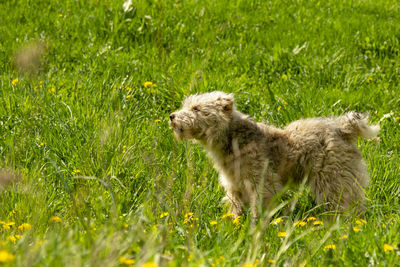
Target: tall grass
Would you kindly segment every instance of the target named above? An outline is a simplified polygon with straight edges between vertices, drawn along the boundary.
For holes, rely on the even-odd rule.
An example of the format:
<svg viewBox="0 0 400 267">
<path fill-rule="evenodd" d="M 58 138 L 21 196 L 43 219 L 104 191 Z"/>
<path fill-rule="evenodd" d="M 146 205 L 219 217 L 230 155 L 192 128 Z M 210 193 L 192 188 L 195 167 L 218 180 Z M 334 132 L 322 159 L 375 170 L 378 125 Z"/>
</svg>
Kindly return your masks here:
<svg viewBox="0 0 400 267">
<path fill-rule="evenodd" d="M 396 265 L 399 260 L 399 184 L 400 100 L 399 94 L 400 4 L 396 1 L 220 1 L 134 1 L 124 10 L 124 1 L 71 1 L 38 0 L 34 1 L 4 1 L 0 3 L 0 165 L 5 170 L 0 176 L 0 260 L 11 266 L 106 266 L 156 264 L 160 266 L 240 266 L 244 264 L 334 266 Z M 367 194 L 369 201 L 365 217 L 359 219 L 352 214 L 337 215 L 333 220 L 312 200 L 307 188 L 286 189 L 272 210 L 264 211 L 264 218 L 254 223 L 245 216 L 234 222 L 221 202 L 224 192 L 218 185 L 216 171 L 202 149 L 190 142 L 175 142 L 167 123 L 169 112 L 178 109 L 185 94 L 221 90 L 235 93 L 238 109 L 261 121 L 281 126 L 301 117 L 338 115 L 350 110 L 369 112 L 372 122 L 381 125 L 380 142 L 360 140 L 358 144 L 369 166 L 371 181 Z M 42 63 L 26 67 L 18 59 L 22 53 L 39 55 Z M 16 182 L 8 183 L 17 172 Z M 27 222 L 32 228 L 19 227 Z"/>
</svg>

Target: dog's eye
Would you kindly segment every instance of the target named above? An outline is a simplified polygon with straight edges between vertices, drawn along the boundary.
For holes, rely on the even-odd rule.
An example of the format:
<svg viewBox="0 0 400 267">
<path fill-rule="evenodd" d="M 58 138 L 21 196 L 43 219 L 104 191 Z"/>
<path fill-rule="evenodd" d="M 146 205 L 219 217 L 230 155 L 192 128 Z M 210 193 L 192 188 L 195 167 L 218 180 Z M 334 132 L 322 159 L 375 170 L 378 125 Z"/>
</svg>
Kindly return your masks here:
<svg viewBox="0 0 400 267">
<path fill-rule="evenodd" d="M 194 111 L 198 112 L 199 110 L 200 109 L 196 106 L 195 106 L 191 109 Z"/>
</svg>

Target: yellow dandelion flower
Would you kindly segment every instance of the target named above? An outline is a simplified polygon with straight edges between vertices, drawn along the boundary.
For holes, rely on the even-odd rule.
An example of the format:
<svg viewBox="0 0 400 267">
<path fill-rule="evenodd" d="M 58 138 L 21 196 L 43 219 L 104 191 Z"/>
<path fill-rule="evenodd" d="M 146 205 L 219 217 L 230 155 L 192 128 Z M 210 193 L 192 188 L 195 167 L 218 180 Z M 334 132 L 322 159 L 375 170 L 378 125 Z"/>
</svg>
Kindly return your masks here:
<svg viewBox="0 0 400 267">
<path fill-rule="evenodd" d="M 255 263 L 246 263 L 242 265 L 240 266 L 242 267 L 255 267 L 258 265 Z"/>
<path fill-rule="evenodd" d="M 24 223 L 22 224 L 18 227 L 18 229 L 21 233 L 22 232 L 26 230 L 29 230 L 33 227 L 28 223 Z"/>
<path fill-rule="evenodd" d="M 271 259 L 268 259 L 267 262 L 270 263 L 275 263 L 275 260 Z"/>
<path fill-rule="evenodd" d="M 63 221 L 62 220 L 60 217 L 56 216 L 52 216 L 50 219 L 51 222 L 59 223 Z"/>
<path fill-rule="evenodd" d="M 385 252 L 390 252 L 394 250 L 394 247 L 388 244 L 384 244 L 383 248 Z"/>
<path fill-rule="evenodd" d="M 396 122 L 400 120 L 400 117 L 398 116 L 394 118 L 396 119 L 395 120 Z"/>
<path fill-rule="evenodd" d="M 151 87 L 156 87 L 157 85 L 149 81 L 146 81 L 144 84 L 145 89 L 146 88 Z"/>
<path fill-rule="evenodd" d="M 314 221 L 313 224 L 314 225 L 324 225 L 323 221 L 316 220 L 318 221 Z"/>
<path fill-rule="evenodd" d="M 340 238 L 340 240 L 343 240 L 348 238 L 348 235 L 347 234 L 343 234 Z"/>
<path fill-rule="evenodd" d="M 315 217 L 310 217 L 309 218 L 308 217 L 306 221 L 308 222 L 317 220 L 316 219 Z"/>
<path fill-rule="evenodd" d="M 210 223 L 210 225 L 217 225 L 218 222 L 214 220 L 212 220 L 208 223 Z"/>
<path fill-rule="evenodd" d="M 153 121 L 156 123 L 161 122 L 161 120 L 159 119 L 157 119 Z"/>
<path fill-rule="evenodd" d="M 11 228 L 15 223 L 16 222 L 2 222 L 3 229 L 8 230 L 12 229 Z"/>
<path fill-rule="evenodd" d="M 158 264 L 157 264 L 153 262 L 147 262 L 143 264 L 142 267 L 158 267 Z"/>
<path fill-rule="evenodd" d="M 221 218 L 223 219 L 229 217 L 233 217 L 236 215 L 233 213 L 227 213 L 223 215 L 222 216 Z"/>
<path fill-rule="evenodd" d="M 361 219 L 357 220 L 356 219 L 356 224 L 357 224 L 361 226 L 367 223 L 365 220 Z"/>
<path fill-rule="evenodd" d="M 368 77 L 367 80 L 369 82 L 370 82 L 374 79 L 372 77 Z"/>
<path fill-rule="evenodd" d="M 76 175 L 81 173 L 82 172 L 78 169 L 74 169 L 72 172 L 72 175 Z"/>
<path fill-rule="evenodd" d="M 324 251 L 329 250 L 335 250 L 336 249 L 336 245 L 334 244 L 328 244 L 330 245 L 326 245 L 323 249 Z"/>
<path fill-rule="evenodd" d="M 50 90 L 50 93 L 54 94 L 55 92 L 56 94 L 56 90 L 53 86 Z"/>
<path fill-rule="evenodd" d="M 58 17 L 63 17 L 63 14 L 58 14 Z"/>
<path fill-rule="evenodd" d="M 277 225 L 282 222 L 283 222 L 283 219 L 281 218 L 277 218 L 275 219 L 270 223 L 273 224 Z"/>
<path fill-rule="evenodd" d="M 18 82 L 18 79 L 13 79 L 11 83 L 13 85 L 11 86 L 15 86 Z"/>
<path fill-rule="evenodd" d="M 285 232 L 278 232 L 277 236 L 278 234 L 278 237 L 284 237 L 288 234 Z"/>
<path fill-rule="evenodd" d="M 4 250 L 0 250 L 0 263 L 6 263 L 14 260 L 15 256 L 12 254 Z"/>
<path fill-rule="evenodd" d="M 165 217 L 169 215 L 169 213 L 168 212 L 164 212 L 160 214 L 160 219 Z"/>
<path fill-rule="evenodd" d="M 46 146 L 48 144 L 46 142 L 42 142 L 41 141 L 40 146 Z"/>
<path fill-rule="evenodd" d="M 278 106 L 277 110 L 279 110 L 277 111 L 281 110 L 282 106 Z"/>
<path fill-rule="evenodd" d="M 240 225 L 240 217 L 242 216 L 238 216 L 232 220 L 233 223 L 238 225 L 239 223 Z"/>
<path fill-rule="evenodd" d="M 132 89 L 132 88 L 128 86 L 124 89 L 126 89 L 126 91 L 131 91 Z"/>
<path fill-rule="evenodd" d="M 128 99 L 132 97 L 132 95 L 130 94 L 126 96 L 126 99 Z"/>
<path fill-rule="evenodd" d="M 297 226 L 301 227 L 307 224 L 305 223 L 307 222 L 301 221 L 297 221 L 292 225 L 296 227 Z"/>
<path fill-rule="evenodd" d="M 184 216 L 186 217 L 184 218 L 190 217 L 194 215 L 193 212 L 187 212 Z"/>
<path fill-rule="evenodd" d="M 8 240 L 15 244 L 17 240 L 18 239 L 14 236 L 10 236 L 6 238 L 8 239 Z"/>
<path fill-rule="evenodd" d="M 18 241 L 22 236 L 23 235 L 20 235 L 16 234 L 15 237 Z"/>
<path fill-rule="evenodd" d="M 361 229 L 357 227 L 353 227 L 353 231 L 356 232 L 362 231 L 361 230 Z"/>
<path fill-rule="evenodd" d="M 119 258 L 119 259 L 120 264 L 127 265 L 131 265 L 132 267 L 135 262 L 135 260 L 133 259 L 131 259 L 123 256 Z"/>
</svg>

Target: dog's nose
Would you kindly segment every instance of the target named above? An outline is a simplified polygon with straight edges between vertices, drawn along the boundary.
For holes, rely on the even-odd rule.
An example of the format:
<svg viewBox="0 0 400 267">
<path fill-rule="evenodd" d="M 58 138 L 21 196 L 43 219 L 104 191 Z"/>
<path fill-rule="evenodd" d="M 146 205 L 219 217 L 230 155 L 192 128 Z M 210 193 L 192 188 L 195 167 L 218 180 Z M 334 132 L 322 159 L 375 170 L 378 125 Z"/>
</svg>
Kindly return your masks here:
<svg viewBox="0 0 400 267">
<path fill-rule="evenodd" d="M 171 122 L 175 117 L 175 115 L 174 114 L 170 114 L 170 117 L 169 115 Z"/>
</svg>

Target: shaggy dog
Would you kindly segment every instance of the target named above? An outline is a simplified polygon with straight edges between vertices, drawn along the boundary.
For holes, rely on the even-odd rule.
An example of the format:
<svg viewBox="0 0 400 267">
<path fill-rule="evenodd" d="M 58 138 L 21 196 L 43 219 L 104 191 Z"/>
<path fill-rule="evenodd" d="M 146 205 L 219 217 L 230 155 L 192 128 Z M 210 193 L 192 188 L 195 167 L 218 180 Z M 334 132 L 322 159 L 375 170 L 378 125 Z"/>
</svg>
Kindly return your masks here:
<svg viewBox="0 0 400 267">
<path fill-rule="evenodd" d="M 370 183 L 366 165 L 356 144 L 357 137 L 371 138 L 376 136 L 379 131 L 379 126 L 367 126 L 367 119 L 356 112 L 351 112 L 339 117 L 331 117 L 303 119 L 291 123 L 282 129 L 269 125 L 256 122 L 249 117 L 235 109 L 234 99 L 232 94 L 217 91 L 189 96 L 184 100 L 182 109 L 171 114 L 169 124 L 178 140 L 190 139 L 195 141 L 204 147 L 214 162 L 219 172 L 219 181 L 226 191 L 226 200 L 230 203 L 231 211 L 236 215 L 242 214 L 248 208 L 256 218 L 258 214 L 257 205 L 261 202 L 265 207 L 275 194 L 281 190 L 288 182 L 300 184 L 305 178 L 318 204 L 327 204 L 329 209 L 346 210 L 353 207 L 360 211 L 364 210 L 364 188 Z"/>
</svg>

